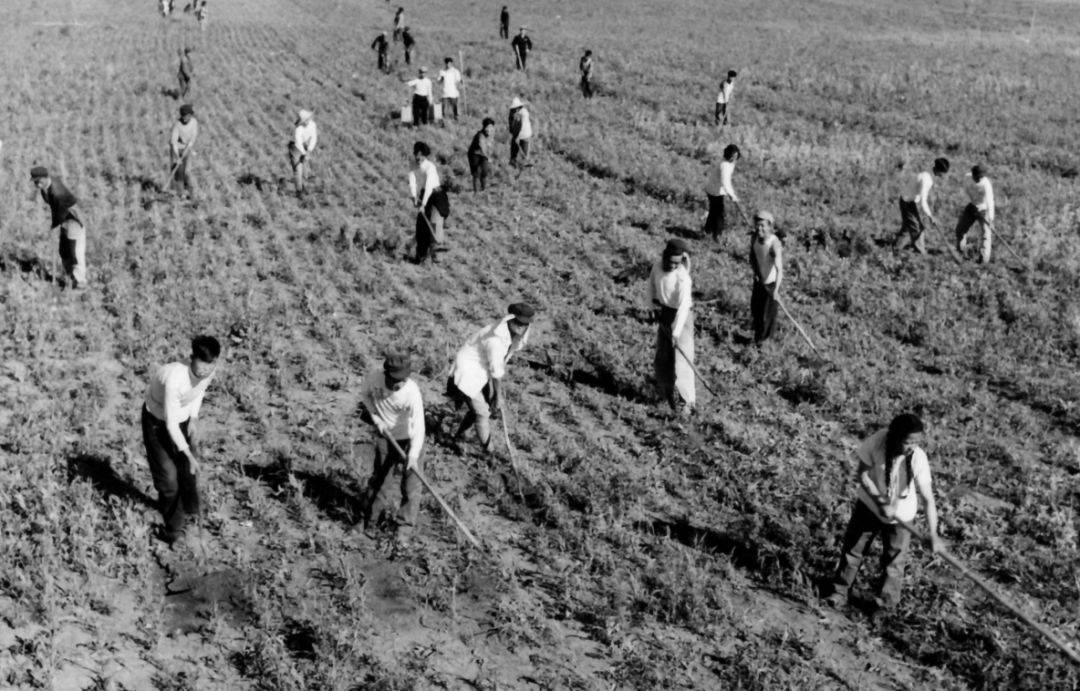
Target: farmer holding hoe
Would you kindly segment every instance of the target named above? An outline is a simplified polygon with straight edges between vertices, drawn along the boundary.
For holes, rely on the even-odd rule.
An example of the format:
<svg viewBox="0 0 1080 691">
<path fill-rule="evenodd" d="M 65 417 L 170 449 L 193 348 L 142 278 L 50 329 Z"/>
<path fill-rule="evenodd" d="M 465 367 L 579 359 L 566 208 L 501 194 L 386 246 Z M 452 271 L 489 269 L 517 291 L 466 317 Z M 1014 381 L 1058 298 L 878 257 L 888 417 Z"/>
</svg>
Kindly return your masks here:
<svg viewBox="0 0 1080 691">
<path fill-rule="evenodd" d="M 995 203 L 993 187 L 982 166 L 976 165 L 971 168 L 970 176 L 965 183 L 965 190 L 970 202 L 964 207 L 955 229 L 955 241 L 957 250 L 962 257 L 968 249 L 967 234 L 973 224 L 978 223 L 982 231 L 982 238 L 980 252 L 980 262 L 984 264 L 990 262 Z"/>
<path fill-rule="evenodd" d="M 371 49 L 377 51 L 377 66 L 380 71 L 384 73 L 389 73 L 389 66 L 388 57 L 389 43 L 386 32 L 382 31 L 374 40 L 371 45 Z"/>
<path fill-rule="evenodd" d="M 59 179 L 51 177 L 49 172 L 45 167 L 37 166 L 30 170 L 32 182 L 40 191 L 42 198 L 49 208 L 51 216 L 51 228 L 59 231 L 59 252 L 64 273 L 73 289 L 84 289 L 87 283 L 86 272 L 86 230 L 76 211 L 77 199 Z"/>
<path fill-rule="evenodd" d="M 916 517 L 920 494 L 925 502 L 931 545 L 934 552 L 939 552 L 945 547 L 938 533 L 938 518 L 932 488 L 931 474 L 927 456 L 921 446 L 924 428 L 922 421 L 914 414 L 902 414 L 895 417 L 886 429 L 879 430 L 864 441 L 855 454 L 858 460 L 858 490 L 851 517 L 843 537 L 840 560 L 832 581 L 832 592 L 826 600 L 832 606 L 846 605 L 849 590 L 854 581 L 866 551 L 875 537 L 880 535 L 882 542 L 879 583 L 874 603 L 878 608 L 891 608 L 899 603 L 905 565 L 911 534 L 907 527 Z"/>
<path fill-rule="evenodd" d="M 781 241 L 774 231 L 774 217 L 769 211 L 758 211 L 754 218 L 755 226 L 750 245 L 749 259 L 753 272 L 753 283 L 751 301 L 752 324 L 755 343 L 759 345 L 772 336 L 775 328 L 778 306 L 777 296 L 783 277 L 783 249 Z"/>
<path fill-rule="evenodd" d="M 413 90 L 411 105 L 413 123 L 414 127 L 428 124 L 433 95 L 433 85 L 431 79 L 427 77 L 427 67 L 419 67 L 417 78 L 407 81 L 406 85 Z"/>
<path fill-rule="evenodd" d="M 179 50 L 179 65 L 177 74 L 179 85 L 178 98 L 185 99 L 188 93 L 193 76 L 193 69 L 190 54 L 193 50 L 189 47 L 185 47 Z"/>
<path fill-rule="evenodd" d="M 932 172 L 924 171 L 906 179 L 903 183 L 899 200 L 901 219 L 901 228 L 895 239 L 895 245 L 899 250 L 909 246 L 921 254 L 926 254 L 925 239 L 925 229 L 922 216 L 924 215 L 931 225 L 937 227 L 937 222 L 929 206 L 929 195 L 934 183 L 934 177 L 943 177 L 949 172 L 950 164 L 946 158 L 936 158 L 933 164 Z"/>
<path fill-rule="evenodd" d="M 492 135 L 496 121 L 489 117 L 485 117 L 482 122 L 482 127 L 474 136 L 467 151 L 467 155 L 472 181 L 473 193 L 486 189 L 486 181 L 490 171 L 490 161 L 494 144 Z"/>
<path fill-rule="evenodd" d="M 526 35 L 527 27 L 521 26 L 518 34 L 511 40 L 511 46 L 514 51 L 517 69 L 523 71 L 527 71 L 527 59 L 528 55 L 533 49 L 531 38 Z"/>
<path fill-rule="evenodd" d="M 448 378 L 446 393 L 458 409 L 464 404 L 468 410 L 453 438 L 455 445 L 470 427 L 475 426 L 478 440 L 483 451 L 490 456 L 493 451 L 490 424 L 493 408 L 497 416 L 501 403 L 501 382 L 506 373 L 506 366 L 512 355 L 525 347 L 535 312 L 533 307 L 525 303 L 516 303 L 509 306 L 507 315 L 473 334 L 457 353 Z"/>
<path fill-rule="evenodd" d="M 533 133 L 530 114 L 523 100 L 515 95 L 511 102 L 508 119 L 508 129 L 511 135 L 510 166 L 517 168 L 519 176 L 522 169 L 530 166 L 529 157 L 531 140 Z"/>
<path fill-rule="evenodd" d="M 193 107 L 189 104 L 183 104 L 179 110 L 179 118 L 173 125 L 170 136 L 170 160 L 173 167 L 173 177 L 170 184 L 179 186 L 182 191 L 182 197 L 190 199 L 193 194 L 193 188 L 188 168 L 189 160 L 193 152 L 193 147 L 198 135 L 198 122 L 194 116 Z"/>
<path fill-rule="evenodd" d="M 205 393 L 215 374 L 221 349 L 219 342 L 211 336 L 201 335 L 192 340 L 190 361 L 169 363 L 158 368 L 150 380 L 141 414 L 142 433 L 149 466 L 158 496 L 158 507 L 164 522 L 160 537 L 170 545 L 183 536 L 188 516 L 198 516 L 200 504 L 196 479 L 200 465 L 194 446 L 197 440 L 197 421 Z"/>
<path fill-rule="evenodd" d="M 362 523 L 366 531 L 381 525 L 397 527 L 399 540 L 407 537 L 409 531 L 416 525 L 423 485 L 414 471 L 423 472 L 421 463 L 425 434 L 424 410 L 420 388 L 411 377 L 411 360 L 407 354 L 394 353 L 387 356 L 382 367 L 369 372 L 362 384 L 361 395 L 364 410 L 362 419 L 373 424 L 377 432 L 374 442 L 374 459 L 372 472 L 364 495 Z M 392 471 L 402 473 L 400 485 L 401 503 L 391 519 L 383 515 L 389 503 L 387 480 Z M 398 448 L 406 454 L 403 458 L 398 452 Z"/>
<path fill-rule="evenodd" d="M 729 199 L 735 205 L 743 219 L 747 220 L 739 199 L 732 186 L 732 180 L 736 162 L 741 158 L 741 153 L 737 145 L 731 144 L 724 148 L 721 160 L 709 168 L 705 189 L 708 201 L 708 212 L 702 233 L 709 236 L 714 240 L 719 240 L 726 227 L 725 204 L 725 198 Z"/>
<path fill-rule="evenodd" d="M 726 78 L 721 84 L 716 101 L 714 112 L 714 119 L 717 126 L 729 124 L 729 111 L 735 80 L 738 73 L 734 70 L 729 70 Z"/>
<path fill-rule="evenodd" d="M 682 414 L 690 415 L 696 402 L 695 377 L 693 366 L 694 352 L 692 302 L 689 249 L 685 240 L 674 238 L 667 242 L 660 259 L 653 265 L 647 287 L 647 297 L 658 325 L 654 358 L 654 374 L 659 395 L 670 404 L 672 411 L 679 412 L 679 400 L 683 403 Z"/>
<path fill-rule="evenodd" d="M 288 151 L 290 164 L 293 169 L 297 196 L 303 196 L 306 190 L 305 183 L 305 177 L 310 171 L 310 165 L 309 158 L 318 142 L 317 127 L 313 119 L 313 112 L 302 108 L 298 113 L 293 138 L 288 145 Z"/>
<path fill-rule="evenodd" d="M 449 214 L 449 200 L 441 185 L 439 174 L 435 165 L 430 159 L 430 148 L 425 142 L 417 141 L 412 149 L 416 166 L 409 174 L 410 195 L 417 212 L 415 223 L 415 239 L 416 249 L 415 260 L 418 264 L 429 258 L 434 263 L 438 262 L 439 245 L 445 242 L 444 220 Z"/>
</svg>

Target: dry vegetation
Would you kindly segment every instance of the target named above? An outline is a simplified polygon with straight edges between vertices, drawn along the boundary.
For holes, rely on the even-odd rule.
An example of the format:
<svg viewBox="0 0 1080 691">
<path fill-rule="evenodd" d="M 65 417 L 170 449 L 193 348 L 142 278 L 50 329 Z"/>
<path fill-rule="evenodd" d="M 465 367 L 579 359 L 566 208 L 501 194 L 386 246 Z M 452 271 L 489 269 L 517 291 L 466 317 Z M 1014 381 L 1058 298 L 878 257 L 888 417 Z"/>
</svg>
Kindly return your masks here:
<svg viewBox="0 0 1080 691">
<path fill-rule="evenodd" d="M 536 3 L 513 9 L 512 23 L 530 23 L 538 49 L 526 79 L 496 36 L 496 6 L 459 1 L 408 8 L 424 65 L 464 51 L 469 117 L 464 124 L 425 131 L 454 193 L 450 253 L 438 269 L 405 262 L 411 225 L 404 180 L 414 133 L 393 122 L 406 90 L 375 71 L 370 39 L 392 19 L 389 4 L 339 0 L 235 0 L 214 3 L 204 35 L 187 15 L 163 22 L 150 0 L 47 0 L 0 5 L 4 196 L 0 197 L 0 460 L 0 686 L 16 688 L 315 688 L 1076 688 L 1078 671 L 917 547 L 900 609 L 877 617 L 819 609 L 815 586 L 831 567 L 851 496 L 847 450 L 903 407 L 925 416 L 945 534 L 958 555 L 1069 641 L 1077 641 L 1080 297 L 1080 208 L 1076 204 L 1076 11 L 1069 2 L 838 2 Z M 638 298 L 647 263 L 670 234 L 697 232 L 705 160 L 717 143 L 743 148 L 735 186 L 777 214 L 789 249 L 788 301 L 827 354 L 816 359 L 788 326 L 760 353 L 746 345 L 749 287 L 741 228 L 719 246 L 695 243 L 699 364 L 718 391 L 686 426 L 658 417 L 649 388 L 651 332 Z M 360 375 L 388 344 L 407 344 L 419 360 L 433 434 L 429 474 L 490 549 L 473 552 L 429 501 L 415 551 L 349 534 L 366 470 L 369 433 L 354 414 Z M 205 405 L 205 525 L 185 548 L 170 553 L 149 538 L 154 515 L 136 416 L 151 365 L 181 357 L 190 334 L 207 331 L 227 341 L 226 364 Z M 439 443 L 451 414 L 440 393 L 449 354 L 469 330 L 520 297 L 544 307 L 535 344 L 511 372 L 509 401 L 526 486 L 514 492 L 508 463 L 492 469 Z M 999 228 L 1024 263 L 1001 251 L 989 268 L 952 264 L 939 235 L 925 260 L 882 247 L 897 225 L 892 179 L 900 161 L 921 165 L 944 152 L 958 173 L 940 187 L 936 203 L 948 232 L 961 204 L 958 175 L 976 161 L 988 165 L 1001 202 Z M 515 181 L 501 160 L 492 190 L 471 196 L 464 150 L 483 113 L 502 124 L 512 94 L 529 98 L 539 133 L 537 165 Z M 55 240 L 25 171 L 47 163 L 84 199 L 92 291 L 76 296 L 55 286 Z M 202 201 L 197 207 L 160 201 L 178 46 L 196 46 L 194 98 L 204 137 L 192 166 Z M 287 179 L 285 144 L 296 108 L 313 108 L 322 133 L 312 195 L 298 202 Z M 729 66 L 741 71 L 731 127 L 720 136 L 710 125 L 715 83 Z M 597 53 L 600 97 L 585 104 L 576 93 L 576 59 L 586 45 Z"/>
</svg>

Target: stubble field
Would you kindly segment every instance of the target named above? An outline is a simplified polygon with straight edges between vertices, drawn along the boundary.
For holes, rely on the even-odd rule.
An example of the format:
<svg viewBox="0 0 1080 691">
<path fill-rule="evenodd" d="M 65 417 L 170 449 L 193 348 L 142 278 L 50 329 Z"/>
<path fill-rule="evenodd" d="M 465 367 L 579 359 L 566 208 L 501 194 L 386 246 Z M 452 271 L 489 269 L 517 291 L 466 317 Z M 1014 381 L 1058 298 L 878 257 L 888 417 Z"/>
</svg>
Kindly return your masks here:
<svg viewBox="0 0 1080 691">
<path fill-rule="evenodd" d="M 241 0 L 213 4 L 205 34 L 185 14 L 164 21 L 151 1 L 46 1 L 0 6 L 3 43 L 0 226 L 0 454 L 0 687 L 215 689 L 483 688 L 1076 688 L 1078 671 L 920 547 L 915 547 L 900 608 L 877 616 L 819 606 L 816 588 L 832 567 L 853 494 L 849 454 L 859 440 L 905 408 L 924 416 L 944 534 L 959 557 L 1073 645 L 1080 637 L 1077 522 L 1080 464 L 1080 211 L 1076 199 L 1078 17 L 1067 2 L 722 2 L 575 4 L 545 0 L 512 10 L 512 24 L 529 23 L 537 48 L 528 77 L 514 72 L 509 46 L 496 39 L 496 7 L 462 0 L 407 8 L 423 65 L 462 52 L 468 113 L 462 123 L 413 133 L 391 117 L 407 100 L 400 54 L 393 76 L 378 75 L 368 44 L 392 20 L 392 6 L 369 1 Z M 358 382 L 389 345 L 411 348 L 429 409 L 429 475 L 488 548 L 474 551 L 428 500 L 413 550 L 350 533 L 370 463 L 370 431 L 356 416 Z M 152 366 L 184 357 L 189 337 L 206 331 L 226 342 L 225 361 L 203 408 L 203 529 L 173 552 L 150 538 L 156 515 L 137 420 Z M 444 444 L 456 419 L 441 393 L 450 356 L 467 334 L 522 298 L 543 308 L 531 346 L 510 370 L 508 404 L 524 482 L 516 483 L 503 445 L 495 467 Z M 787 323 L 763 350 L 747 344 L 750 285 L 744 225 L 717 244 L 698 239 L 706 162 L 727 142 L 743 149 L 734 185 L 750 204 L 771 208 L 786 236 L 786 301 L 825 353 L 815 357 Z M 688 423 L 665 418 L 650 392 L 653 330 L 640 299 L 649 263 L 672 235 L 692 238 L 699 368 L 715 389 Z M 429 141 L 451 192 L 450 249 L 436 268 L 409 263 L 412 221 L 405 180 L 416 136 Z M 77 295 L 56 286 L 55 238 L 27 172 L 47 164 L 79 195 L 89 230 L 90 291 Z M 941 225 L 928 258 L 892 251 L 897 165 L 926 166 L 938 154 L 951 158 L 955 172 L 934 190 Z M 974 162 L 986 165 L 997 189 L 1002 245 L 989 267 L 954 263 L 943 246 L 963 202 L 960 177 Z M 203 130 L 193 166 L 199 205 L 165 201 L 155 188 L 166 174 L 168 128 L 175 116 L 176 49 L 195 46 L 193 102 Z M 315 110 L 321 141 L 312 193 L 301 201 L 292 194 L 284 147 L 298 107 Z M 536 165 L 516 179 L 506 166 L 505 108 L 516 93 L 530 101 L 538 133 Z M 464 152 L 483 114 L 497 119 L 500 158 L 491 190 L 471 195 Z M 710 125 L 715 86 L 728 67 L 740 70 L 732 126 L 719 133 Z M 586 46 L 596 53 L 600 96 L 584 103 L 576 90 L 576 60 Z"/>
</svg>

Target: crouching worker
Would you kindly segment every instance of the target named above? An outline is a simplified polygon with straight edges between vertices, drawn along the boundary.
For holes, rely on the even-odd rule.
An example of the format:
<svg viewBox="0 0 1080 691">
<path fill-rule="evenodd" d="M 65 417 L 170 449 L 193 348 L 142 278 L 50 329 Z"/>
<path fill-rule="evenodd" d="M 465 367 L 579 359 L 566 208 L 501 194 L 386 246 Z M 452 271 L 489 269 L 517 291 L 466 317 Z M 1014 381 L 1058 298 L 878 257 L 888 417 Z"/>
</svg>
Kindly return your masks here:
<svg viewBox="0 0 1080 691">
<path fill-rule="evenodd" d="M 842 543 L 840 560 L 832 582 L 832 592 L 826 601 L 832 606 L 846 605 L 849 590 L 855 579 L 864 555 L 876 536 L 881 536 L 882 546 L 877 593 L 873 603 L 880 608 L 894 607 L 899 602 L 911 534 L 901 523 L 910 523 L 915 519 L 918 508 L 917 492 L 925 502 L 932 549 L 938 553 L 944 546 L 938 534 L 937 512 L 932 491 L 931 474 L 927 455 L 919 445 L 922 441 L 923 423 L 916 415 L 902 414 L 893 419 L 888 428 L 874 433 L 855 451 L 859 464 L 857 497 Z"/>
<path fill-rule="evenodd" d="M 373 470 L 365 493 L 363 522 L 366 529 L 380 525 L 397 526 L 399 537 L 404 537 L 410 529 L 416 525 L 423 483 L 414 471 L 422 472 L 421 454 L 425 438 L 425 423 L 421 392 L 416 382 L 410 378 L 411 366 L 409 356 L 402 354 L 391 354 L 386 358 L 382 367 L 369 372 L 362 385 L 363 419 L 373 424 L 375 429 Z M 400 490 L 401 500 L 399 508 L 389 517 L 383 516 L 389 503 L 387 479 L 392 472 L 401 474 Z M 394 439 L 406 456 L 402 456 L 388 439 Z"/>
</svg>

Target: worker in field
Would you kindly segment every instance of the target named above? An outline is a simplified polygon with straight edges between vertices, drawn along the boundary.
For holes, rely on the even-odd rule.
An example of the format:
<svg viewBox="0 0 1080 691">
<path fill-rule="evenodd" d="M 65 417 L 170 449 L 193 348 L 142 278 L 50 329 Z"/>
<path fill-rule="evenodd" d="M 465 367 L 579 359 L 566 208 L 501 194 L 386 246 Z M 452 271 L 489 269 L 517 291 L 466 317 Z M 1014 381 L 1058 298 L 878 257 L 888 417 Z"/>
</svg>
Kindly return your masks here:
<svg viewBox="0 0 1080 691">
<path fill-rule="evenodd" d="M 404 53 L 404 60 L 406 65 L 411 65 L 413 56 L 415 51 L 415 40 L 410 31 L 409 27 L 405 27 L 402 32 L 401 36 Z"/>
<path fill-rule="evenodd" d="M 208 0 L 195 0 L 195 17 L 201 31 L 205 30 L 207 18 L 207 4 Z"/>
<path fill-rule="evenodd" d="M 444 68 L 438 73 L 437 80 L 441 85 L 441 99 L 444 121 L 452 116 L 455 122 L 458 118 L 458 101 L 460 97 L 460 86 L 463 80 L 461 73 L 454 64 L 452 57 L 445 57 L 444 62 Z"/>
<path fill-rule="evenodd" d="M 696 384 L 693 366 L 694 348 L 692 302 L 692 286 L 689 247 L 683 239 L 675 238 L 668 241 L 659 260 L 654 263 L 648 280 L 647 291 L 648 301 L 658 325 L 654 357 L 654 375 L 659 395 L 670 405 L 672 410 L 688 416 L 696 404 Z"/>
<path fill-rule="evenodd" d="M 935 177 L 943 177 L 949 172 L 950 164 L 946 158 L 936 158 L 931 171 L 922 171 L 913 176 L 908 175 L 902 182 L 899 202 L 901 218 L 901 227 L 895 241 L 895 246 L 899 249 L 910 247 L 922 254 L 926 254 L 924 216 L 934 227 L 938 225 L 929 205 L 929 198 Z"/>
<path fill-rule="evenodd" d="M 523 100 L 519 97 L 515 96 L 512 100 L 510 107 L 508 121 L 508 129 L 511 136 L 510 165 L 518 169 L 519 175 L 522 168 L 532 166 L 529 157 L 533 131 L 530 114 Z"/>
<path fill-rule="evenodd" d="M 775 223 L 773 215 L 767 211 L 758 211 L 754 218 L 754 230 L 751 240 L 749 259 L 753 273 L 751 304 L 752 325 L 755 343 L 760 344 L 773 335 L 778 308 L 777 296 L 783 279 L 783 248 L 780 239 L 775 233 Z"/>
<path fill-rule="evenodd" d="M 747 220 L 739 199 L 733 188 L 733 175 L 736 163 L 741 157 L 741 153 L 737 145 L 731 144 L 724 148 L 721 159 L 709 168 L 705 189 L 708 201 L 708 212 L 702 234 L 718 241 L 726 228 L 726 215 L 725 200 L 729 200 L 736 207 L 743 219 Z"/>
<path fill-rule="evenodd" d="M 371 49 L 377 51 L 377 68 L 384 73 L 389 73 L 389 64 L 388 57 L 389 43 L 386 32 L 384 30 L 376 37 L 371 45 Z"/>
<path fill-rule="evenodd" d="M 141 413 L 141 427 L 149 466 L 158 498 L 158 505 L 164 524 L 160 537 L 169 545 L 183 537 L 188 516 L 198 517 L 200 503 L 196 480 L 200 465 L 196 451 L 199 414 L 205 393 L 214 376 L 221 351 L 220 343 L 211 336 L 202 335 L 192 339 L 190 359 L 186 362 L 173 362 L 159 367 L 151 377 Z"/>
<path fill-rule="evenodd" d="M 194 115 L 193 107 L 189 104 L 183 104 L 179 110 L 179 118 L 173 125 L 170 136 L 170 146 L 171 162 L 174 172 L 171 184 L 179 187 L 183 198 L 191 199 L 193 195 L 193 187 L 188 167 L 198 135 L 198 122 Z"/>
<path fill-rule="evenodd" d="M 177 76 L 179 84 L 178 97 L 182 99 L 186 98 L 189 91 L 191 82 L 193 78 L 193 68 L 190 55 L 193 50 L 187 46 L 179 50 L 179 64 Z"/>
<path fill-rule="evenodd" d="M 40 191 L 42 198 L 49 208 L 51 216 L 51 228 L 59 233 L 59 253 L 64 273 L 69 284 L 74 289 L 83 289 L 87 286 L 86 263 L 86 230 L 77 212 L 77 199 L 59 179 L 51 176 L 47 168 L 35 165 L 30 172 L 32 182 Z"/>
<path fill-rule="evenodd" d="M 486 189 L 486 181 L 490 171 L 490 162 L 494 145 L 493 134 L 495 122 L 491 117 L 485 117 L 482 122 L 482 127 L 474 136 L 467 152 L 467 156 L 472 180 L 472 186 L 474 193 Z"/>
<path fill-rule="evenodd" d="M 410 193 L 417 213 L 415 223 L 415 260 L 418 264 L 430 259 L 433 264 L 438 262 L 438 252 L 445 241 L 444 219 L 448 217 L 450 211 L 448 196 L 442 188 L 439 174 L 435 165 L 430 159 L 430 147 L 425 142 L 419 141 L 414 144 L 413 151 L 415 166 L 409 173 Z"/>
<path fill-rule="evenodd" d="M 385 359 L 382 366 L 369 372 L 362 383 L 361 398 L 363 409 L 362 419 L 375 427 L 373 470 L 364 493 L 362 523 L 369 530 L 379 525 L 397 527 L 399 538 L 405 538 L 417 522 L 423 485 L 415 471 L 423 473 L 422 454 L 425 437 L 424 409 L 420 388 L 410 376 L 412 372 L 410 358 L 405 354 L 390 354 Z M 390 517 L 384 515 L 391 503 L 388 478 L 392 474 L 401 474 L 400 487 L 400 504 Z M 400 455 L 389 439 L 394 440 L 405 456 Z"/>
<path fill-rule="evenodd" d="M 412 89 L 411 109 L 413 121 L 413 128 L 428 124 L 433 102 L 433 83 L 427 75 L 427 67 L 419 67 L 417 78 L 407 81 L 406 85 Z"/>
<path fill-rule="evenodd" d="M 592 84 L 594 64 L 591 50 L 586 50 L 579 61 L 579 71 L 581 76 L 580 85 L 583 97 L 589 99 L 593 97 L 594 92 Z"/>
<path fill-rule="evenodd" d="M 511 40 L 511 46 L 515 55 L 516 66 L 518 70 L 526 71 L 528 54 L 533 50 L 533 44 L 530 37 L 527 36 L 527 27 L 521 26 L 518 34 Z"/>
<path fill-rule="evenodd" d="M 506 367 L 512 355 L 526 346 L 535 312 L 533 307 L 525 303 L 516 303 L 509 306 L 507 315 L 471 335 L 455 356 L 445 392 L 458 409 L 464 404 L 468 409 L 453 438 L 456 444 L 471 427 L 475 426 L 478 440 L 483 451 L 490 455 L 493 450 L 490 422 L 493 412 L 501 409 L 501 384 L 506 372 Z"/>
<path fill-rule="evenodd" d="M 405 23 L 404 8 L 399 6 L 395 13 L 393 23 L 393 33 L 392 37 L 394 42 L 396 42 L 403 37 L 403 35 L 406 30 Z"/>
<path fill-rule="evenodd" d="M 734 87 L 734 83 L 738 73 L 734 70 L 729 70 L 726 78 L 721 84 L 716 101 L 714 113 L 715 125 L 729 125 L 730 105 Z"/>
<path fill-rule="evenodd" d="M 961 257 L 965 255 L 968 247 L 967 234 L 971 227 L 977 223 L 981 230 L 980 262 L 984 264 L 990 262 L 993 225 L 995 213 L 995 202 L 992 184 L 981 165 L 974 165 L 971 170 L 970 176 L 965 183 L 965 189 L 969 202 L 963 209 L 955 229 L 955 246 Z"/>
<path fill-rule="evenodd" d="M 944 545 L 938 534 L 938 521 L 928 457 L 921 447 L 924 429 L 922 421 L 913 414 L 902 414 L 895 417 L 886 429 L 878 430 L 862 443 L 856 451 L 858 487 L 851 517 L 843 537 L 839 562 L 832 581 L 832 592 L 826 601 L 833 606 L 844 606 L 863 559 L 875 537 L 881 537 L 880 571 L 874 604 L 881 608 L 891 608 L 899 603 L 911 533 L 901 524 L 914 522 L 918 509 L 918 496 L 922 497 L 925 504 L 931 544 L 934 552 L 942 551 Z"/>
<path fill-rule="evenodd" d="M 509 39 L 509 34 L 510 16 L 507 5 L 503 5 L 499 17 L 499 37 L 503 39 Z"/>
<path fill-rule="evenodd" d="M 297 119 L 295 123 L 294 136 L 288 145 L 288 151 L 290 164 L 294 172 L 294 177 L 297 194 L 301 196 L 305 193 L 306 176 L 310 170 L 310 157 L 318 141 L 317 126 L 313 119 L 313 112 L 302 108 L 298 113 Z"/>
</svg>

